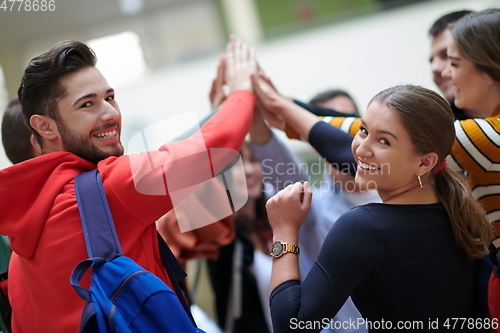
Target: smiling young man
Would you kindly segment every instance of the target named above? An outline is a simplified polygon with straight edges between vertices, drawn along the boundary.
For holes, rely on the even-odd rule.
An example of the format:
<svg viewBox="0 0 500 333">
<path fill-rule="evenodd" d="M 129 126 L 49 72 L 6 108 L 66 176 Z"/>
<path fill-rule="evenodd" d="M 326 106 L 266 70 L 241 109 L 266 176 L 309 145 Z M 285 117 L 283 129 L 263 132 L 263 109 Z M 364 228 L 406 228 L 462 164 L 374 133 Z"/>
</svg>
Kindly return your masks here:
<svg viewBox="0 0 500 333">
<path fill-rule="evenodd" d="M 45 153 L 60 151 L 68 151 L 95 164 L 109 156 L 121 156 L 124 151 L 120 141 L 121 123 L 121 115 L 119 107 L 114 99 L 115 93 L 97 68 L 89 65 L 60 79 L 60 84 L 66 92 L 59 99 L 57 104 L 58 110 L 51 115 L 35 114 L 31 115 L 29 119 L 31 126 L 37 131 L 39 139 Z"/>
<path fill-rule="evenodd" d="M 454 89 L 451 80 L 447 77 L 443 76 L 442 73 L 448 63 L 447 48 L 449 42 L 452 38 L 449 26 L 464 16 L 472 12 L 468 10 L 464 10 L 460 11 L 452 12 L 442 16 L 434 22 L 429 30 L 429 34 L 431 37 L 431 44 L 429 61 L 431 65 L 431 69 L 433 76 L 433 80 L 439 88 L 447 101 L 452 103 L 454 99 Z"/>
<path fill-rule="evenodd" d="M 248 76 L 255 68 L 255 61 L 239 43 L 231 43 L 231 49 L 237 68 L 227 79 L 232 92 L 218 113 L 187 140 L 161 146 L 158 150 L 136 155 L 123 155 L 123 148 L 120 142 L 121 114 L 112 89 L 102 75 L 95 67 L 96 60 L 93 51 L 83 42 L 67 41 L 58 44 L 47 52 L 32 59 L 25 71 L 18 93 L 25 117 L 42 149 L 42 156 L 18 164 L 0 171 L 0 234 L 7 235 L 16 254 L 9 270 L 9 294 L 13 310 L 12 325 L 13 333 L 26 332 L 77 332 L 84 304 L 69 282 L 71 272 L 77 263 L 88 258 L 75 196 L 74 181 L 77 174 L 97 168 L 101 176 L 123 253 L 170 285 L 170 280 L 162 264 L 158 248 L 155 221 L 173 207 L 169 191 L 180 190 L 210 178 L 234 158 L 242 143 L 251 123 L 254 101 Z M 226 148 L 216 150 L 220 154 L 209 153 L 212 148 Z M 89 277 L 83 281 L 83 286 L 88 287 Z M 238 117 L 230 117 L 234 112 L 238 112 Z"/>
<path fill-rule="evenodd" d="M 442 74 L 448 63 L 447 48 L 449 42 L 452 38 L 450 29 L 450 25 L 456 22 L 463 17 L 473 12 L 469 10 L 462 10 L 449 13 L 442 16 L 434 22 L 429 30 L 429 34 L 431 37 L 430 58 L 429 59 L 433 80 L 438 87 L 445 98 L 450 103 L 456 119 L 466 119 L 471 116 L 466 115 L 463 109 L 457 107 L 454 102 L 454 91 L 455 89 L 449 77 L 447 77 Z"/>
</svg>

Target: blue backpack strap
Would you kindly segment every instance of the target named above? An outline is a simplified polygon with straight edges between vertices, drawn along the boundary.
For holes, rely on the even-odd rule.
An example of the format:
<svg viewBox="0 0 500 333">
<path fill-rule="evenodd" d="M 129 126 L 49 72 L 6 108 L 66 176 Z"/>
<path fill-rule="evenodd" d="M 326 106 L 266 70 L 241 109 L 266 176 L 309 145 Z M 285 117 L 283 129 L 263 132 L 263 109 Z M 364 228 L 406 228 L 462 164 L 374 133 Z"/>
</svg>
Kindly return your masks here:
<svg viewBox="0 0 500 333">
<path fill-rule="evenodd" d="M 89 258 L 99 257 L 109 261 L 118 256 L 123 255 L 111 215 L 99 172 L 96 168 L 95 170 L 85 172 L 77 175 L 75 181 L 75 192 L 83 228 Z M 184 309 L 193 323 L 195 324 L 186 299 L 179 283 L 187 275 L 161 236 L 157 233 L 162 262 L 177 295 Z M 93 261 L 86 261 L 81 263 L 82 267 L 78 271 L 78 282 Z M 77 286 L 76 280 L 71 283 Z M 84 293 L 81 298 L 86 299 Z M 107 220 L 107 224 L 102 222 Z"/>
<path fill-rule="evenodd" d="M 122 251 L 116 232 L 100 176 L 97 169 L 91 171 L 82 173 L 77 175 L 75 181 L 75 192 L 83 228 L 84 235 L 89 258 L 100 257 L 109 261 L 118 256 L 122 255 Z"/>
<path fill-rule="evenodd" d="M 181 286 L 180 281 L 188 275 L 186 273 L 175 257 L 166 243 L 158 232 L 157 235 L 160 251 L 162 262 L 165 269 L 170 278 L 173 287 L 176 294 L 184 309 L 195 326 L 197 325 L 194 319 L 190 310 L 190 307 L 186 298 L 187 296 L 187 291 Z"/>
</svg>

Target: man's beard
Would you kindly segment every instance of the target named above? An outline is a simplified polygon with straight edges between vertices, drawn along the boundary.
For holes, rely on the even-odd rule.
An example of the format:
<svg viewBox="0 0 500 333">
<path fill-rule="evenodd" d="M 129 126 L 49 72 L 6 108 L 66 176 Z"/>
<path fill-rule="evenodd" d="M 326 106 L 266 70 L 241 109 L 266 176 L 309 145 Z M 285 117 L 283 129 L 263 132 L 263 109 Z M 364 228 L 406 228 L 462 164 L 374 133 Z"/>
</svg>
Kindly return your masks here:
<svg viewBox="0 0 500 333">
<path fill-rule="evenodd" d="M 60 133 L 63 146 L 65 151 L 73 153 L 81 158 L 93 163 L 96 164 L 100 161 L 110 156 L 122 156 L 124 151 L 120 141 L 113 147 L 111 152 L 106 152 L 101 150 L 97 147 L 92 144 L 89 140 L 78 136 L 73 134 L 67 127 L 65 123 L 61 120 L 59 120 L 58 128 Z M 110 127 L 116 126 L 116 124 L 112 124 Z"/>
</svg>

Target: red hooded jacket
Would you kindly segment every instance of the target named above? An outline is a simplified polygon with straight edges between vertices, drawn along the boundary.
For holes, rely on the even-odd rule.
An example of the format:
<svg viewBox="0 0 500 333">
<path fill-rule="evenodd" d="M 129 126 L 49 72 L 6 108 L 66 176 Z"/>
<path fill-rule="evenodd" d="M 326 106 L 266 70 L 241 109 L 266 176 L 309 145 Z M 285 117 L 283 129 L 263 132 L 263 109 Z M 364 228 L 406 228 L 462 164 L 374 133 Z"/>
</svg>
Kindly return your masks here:
<svg viewBox="0 0 500 333">
<path fill-rule="evenodd" d="M 9 296 L 13 310 L 12 326 L 13 333 L 26 332 L 30 333 L 43 332 L 73 333 L 78 331 L 84 301 L 76 293 L 69 282 L 71 273 L 76 264 L 88 257 L 85 246 L 74 190 L 74 178 L 79 173 L 95 169 L 95 165 L 69 152 L 55 152 L 0 170 L 0 234 L 8 235 L 14 253 L 9 270 Z M 240 148 L 251 123 L 255 97 L 247 91 L 240 90 L 232 93 L 219 111 L 188 139 L 164 145 L 157 151 L 106 158 L 96 166 L 100 172 L 109 204 L 124 254 L 135 260 L 139 265 L 152 272 L 169 284 L 169 279 L 162 266 L 157 243 L 155 221 L 172 209 L 171 192 L 190 194 L 181 190 L 207 179 L 207 165 L 210 165 L 212 176 L 234 157 L 215 152 L 210 148 L 229 148 L 236 153 Z M 88 275 L 82 284 L 88 288 L 89 280 Z"/>
</svg>

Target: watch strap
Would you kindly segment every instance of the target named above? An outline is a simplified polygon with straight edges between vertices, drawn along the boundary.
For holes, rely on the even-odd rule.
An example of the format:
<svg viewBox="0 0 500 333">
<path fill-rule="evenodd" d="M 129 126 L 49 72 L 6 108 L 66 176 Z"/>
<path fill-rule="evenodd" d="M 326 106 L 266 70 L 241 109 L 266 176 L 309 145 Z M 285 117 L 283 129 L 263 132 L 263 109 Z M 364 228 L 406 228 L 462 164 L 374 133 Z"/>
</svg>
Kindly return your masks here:
<svg viewBox="0 0 500 333">
<path fill-rule="evenodd" d="M 282 242 L 283 249 L 283 253 L 285 253 L 289 252 L 294 253 L 298 255 L 300 254 L 300 249 L 298 245 L 283 243 Z"/>
</svg>

